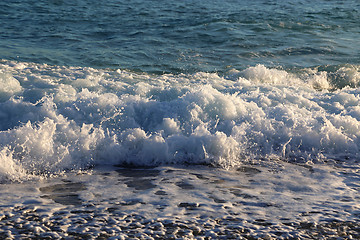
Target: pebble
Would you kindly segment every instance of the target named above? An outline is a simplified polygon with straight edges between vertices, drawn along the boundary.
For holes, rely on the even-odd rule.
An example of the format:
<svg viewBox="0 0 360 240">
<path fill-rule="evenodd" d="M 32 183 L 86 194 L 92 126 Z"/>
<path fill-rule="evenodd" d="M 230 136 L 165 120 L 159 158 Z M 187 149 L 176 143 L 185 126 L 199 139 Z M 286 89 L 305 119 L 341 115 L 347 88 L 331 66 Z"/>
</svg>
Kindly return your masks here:
<svg viewBox="0 0 360 240">
<path fill-rule="evenodd" d="M 357 231 L 359 223 L 343 222 L 327 223 L 323 224 L 308 222 L 295 222 L 291 224 L 279 224 L 268 226 L 257 225 L 238 217 L 230 216 L 219 218 L 205 218 L 199 215 L 195 217 L 184 220 L 171 216 L 160 218 L 149 218 L 135 213 L 127 214 L 108 214 L 106 209 L 99 209 L 87 212 L 83 209 L 79 209 L 80 213 L 67 210 L 60 210 L 53 213 L 49 212 L 48 213 L 33 211 L 36 208 L 18 208 L 0 214 L 0 239 L 16 239 L 37 238 L 59 239 L 63 238 L 68 239 L 78 238 L 80 236 L 93 239 L 97 238 L 118 239 L 159 239 L 163 238 L 182 239 L 240 239 L 255 238 L 267 240 L 279 239 L 340 238 L 346 236 L 347 239 L 359 239 L 359 235 Z M 43 214 L 47 215 L 45 219 L 41 218 Z"/>
</svg>

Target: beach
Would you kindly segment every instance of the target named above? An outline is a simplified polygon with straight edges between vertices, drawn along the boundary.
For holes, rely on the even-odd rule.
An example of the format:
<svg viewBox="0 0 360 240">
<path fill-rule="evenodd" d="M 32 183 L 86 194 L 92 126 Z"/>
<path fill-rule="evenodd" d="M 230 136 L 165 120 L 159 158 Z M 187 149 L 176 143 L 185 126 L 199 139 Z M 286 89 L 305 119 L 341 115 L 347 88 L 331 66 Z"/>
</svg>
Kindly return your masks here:
<svg viewBox="0 0 360 240">
<path fill-rule="evenodd" d="M 311 2 L 306 0 L 282 1 L 255 0 L 251 1 L 197 1 L 191 0 L 177 1 L 111 0 L 104 2 L 92 0 L 47 0 L 0 1 L 0 239 L 359 239 L 360 140 L 360 50 L 358 42 L 360 31 L 360 6 L 357 0 Z"/>
<path fill-rule="evenodd" d="M 255 165 L 246 165 L 231 171 L 211 169 L 205 166 L 193 167 L 173 166 L 141 169 L 119 168 L 94 169 L 86 173 L 74 173 L 52 179 L 11 185 L 1 189 L 2 202 L 1 219 L 2 238 L 26 239 L 30 238 L 37 239 L 61 238 L 70 239 L 245 239 L 303 239 L 328 238 L 355 239 L 359 237 L 359 197 L 357 193 L 359 186 L 351 171 L 344 169 L 341 175 L 324 166 L 312 168 L 291 164 L 278 163 L 278 166 L 263 167 Z"/>
</svg>

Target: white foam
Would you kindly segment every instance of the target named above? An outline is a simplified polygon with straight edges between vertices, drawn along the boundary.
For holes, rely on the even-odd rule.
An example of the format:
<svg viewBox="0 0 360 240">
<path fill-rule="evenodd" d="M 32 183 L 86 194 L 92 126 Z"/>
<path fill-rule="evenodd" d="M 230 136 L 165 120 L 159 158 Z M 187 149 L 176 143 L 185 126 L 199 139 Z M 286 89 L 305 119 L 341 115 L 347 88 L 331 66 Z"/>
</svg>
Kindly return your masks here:
<svg viewBox="0 0 360 240">
<path fill-rule="evenodd" d="M 0 100 L 3 101 L 9 99 L 12 95 L 20 93 L 22 90 L 22 88 L 19 82 L 9 73 L 3 73 L 1 70 L 0 72 Z"/>
<path fill-rule="evenodd" d="M 1 130 L 0 147 L 2 154 L 1 178 L 13 178 L 16 171 L 10 169 L 20 169 L 19 180 L 25 174 L 53 174 L 69 169 L 83 169 L 95 164 L 114 164 L 157 165 L 173 163 L 210 164 L 229 168 L 248 160 L 270 158 L 282 158 L 303 162 L 347 156 L 351 158 L 358 158 L 360 117 L 358 80 L 359 74 L 357 66 L 344 66 L 331 72 L 320 71 L 316 69 L 303 69 L 296 72 L 267 68 L 261 65 L 248 68 L 242 71 L 232 70 L 224 77 L 214 73 L 198 73 L 191 75 L 160 75 L 138 74 L 120 70 L 116 71 L 42 65 L 38 64 L 2 61 L 0 65 L 1 81 L 8 86 L 2 94 L 7 96 L 0 105 Z"/>
<path fill-rule="evenodd" d="M 359 187 L 357 175 L 350 169 L 336 169 L 323 165 L 305 166 L 277 161 L 276 168 L 265 166 L 244 165 L 239 168 L 226 171 L 207 167 L 191 166 L 163 166 L 155 168 L 133 169 L 104 166 L 95 168 L 92 174 L 69 173 L 60 177 L 16 184 L 2 184 L 0 191 L 0 226 L 3 235 L 17 239 L 22 237 L 45 238 L 74 238 L 78 237 L 91 238 L 102 236 L 109 238 L 118 238 L 122 233 L 125 238 L 156 238 L 167 237 L 192 239 L 205 237 L 238 239 L 251 237 L 260 238 L 295 238 L 306 239 L 310 236 L 334 237 L 352 235 L 355 239 L 359 236 L 356 231 L 360 206 L 358 202 L 358 191 Z"/>
<path fill-rule="evenodd" d="M 15 162 L 12 153 L 9 149 L 5 148 L 3 148 L 0 153 L 0 182 L 13 181 L 22 180 L 28 178 L 28 177 L 25 170 Z"/>
</svg>

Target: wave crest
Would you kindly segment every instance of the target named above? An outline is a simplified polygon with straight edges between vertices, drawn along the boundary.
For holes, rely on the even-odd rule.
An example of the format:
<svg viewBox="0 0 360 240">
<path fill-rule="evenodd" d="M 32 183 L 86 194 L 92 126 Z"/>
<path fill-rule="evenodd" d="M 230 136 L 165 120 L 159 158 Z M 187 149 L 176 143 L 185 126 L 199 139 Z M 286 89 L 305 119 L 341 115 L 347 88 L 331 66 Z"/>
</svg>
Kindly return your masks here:
<svg viewBox="0 0 360 240">
<path fill-rule="evenodd" d="M 9 97 L 0 102 L 0 180 L 19 180 L 37 176 L 47 176 L 69 170 L 85 169 L 94 165 L 113 164 L 125 164 L 145 166 L 153 166 L 165 164 L 207 164 L 230 169 L 246 161 L 254 161 L 262 159 L 283 159 L 287 161 L 313 162 L 338 158 L 357 158 L 360 145 L 360 96 L 358 87 L 359 75 L 357 66 L 343 66 L 327 71 L 321 68 L 293 70 L 270 69 L 260 65 L 240 71 L 232 70 L 224 77 L 214 73 L 205 73 L 173 75 L 169 74 L 161 75 L 138 74 L 120 70 L 98 70 L 90 68 L 75 68 L 3 61 L 0 65 L 3 80 L 21 84 Z"/>
</svg>

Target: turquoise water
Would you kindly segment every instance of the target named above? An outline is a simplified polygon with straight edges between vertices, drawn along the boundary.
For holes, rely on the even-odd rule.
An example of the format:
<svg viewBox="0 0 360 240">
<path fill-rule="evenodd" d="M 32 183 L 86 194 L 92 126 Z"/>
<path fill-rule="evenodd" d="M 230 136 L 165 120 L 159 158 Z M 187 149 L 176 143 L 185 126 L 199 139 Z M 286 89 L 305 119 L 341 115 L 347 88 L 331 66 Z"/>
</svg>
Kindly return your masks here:
<svg viewBox="0 0 360 240">
<path fill-rule="evenodd" d="M 360 29 L 360 3 L 356 1 L 266 1 L 262 0 L 246 1 L 147 1 L 133 0 L 124 2 L 116 0 L 108 1 L 59 0 L 45 1 L 24 0 L 20 1 L 1 1 L 0 6 L 0 153 L 4 168 L 0 170 L 0 179 L 23 179 L 30 175 L 53 174 L 66 170 L 81 169 L 104 164 L 127 164 L 139 166 L 156 166 L 170 164 L 207 164 L 228 169 L 251 160 L 278 159 L 299 163 L 358 161 L 360 145 L 360 87 L 360 47 L 358 40 Z"/>
<path fill-rule="evenodd" d="M 63 0 L 36 1 L 31 0 L 5 0 L 0 2 L 0 58 L 4 59 L 57 65 L 123 69 L 153 73 L 164 73 L 225 72 L 230 68 L 241 70 L 257 64 L 263 64 L 268 67 L 297 68 L 320 66 L 335 66 L 345 64 L 360 64 L 360 46 L 359 42 L 360 24 L 360 2 L 356 0 L 334 1 L 283 0 L 279 1 L 257 0 L 250 1 L 230 0 L 220 1 L 186 0 L 182 1 L 164 0 L 154 1 L 132 0 L 127 1 Z"/>
<path fill-rule="evenodd" d="M 360 2 L 355 0 L 333 1 L 282 0 L 222 1 L 185 0 L 179 1 L 107 0 L 1 0 L 0 8 L 0 239 L 67 239 L 71 238 L 164 239 L 359 239 L 360 193 Z"/>
</svg>

